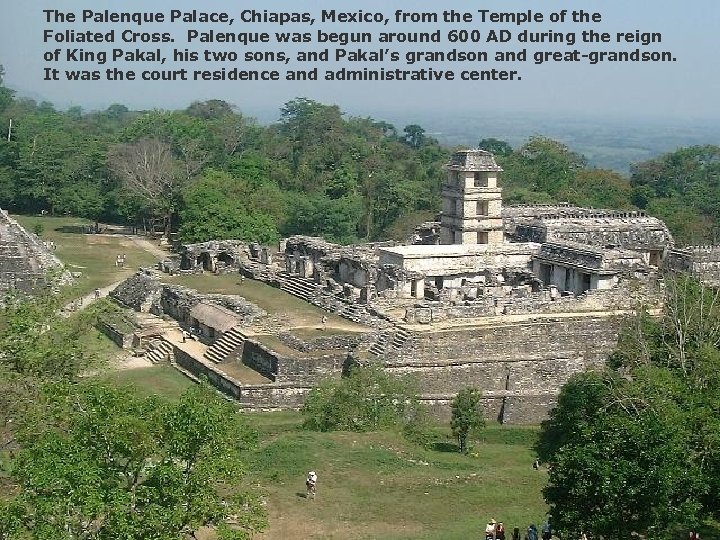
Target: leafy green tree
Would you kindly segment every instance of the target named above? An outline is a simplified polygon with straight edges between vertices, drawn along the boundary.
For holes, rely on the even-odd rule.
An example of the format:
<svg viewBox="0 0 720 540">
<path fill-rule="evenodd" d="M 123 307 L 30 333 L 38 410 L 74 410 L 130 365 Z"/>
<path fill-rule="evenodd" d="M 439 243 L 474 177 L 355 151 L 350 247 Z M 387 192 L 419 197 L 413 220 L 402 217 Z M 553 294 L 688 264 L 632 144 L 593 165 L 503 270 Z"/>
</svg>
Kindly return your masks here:
<svg viewBox="0 0 720 540">
<path fill-rule="evenodd" d="M 534 192 L 545 193 L 553 197 L 557 196 L 565 189 L 574 182 L 576 171 L 583 169 L 587 163 L 584 157 L 572 151 L 562 143 L 546 137 L 533 136 L 524 145 L 500 162 L 505 170 L 503 177 L 506 186 L 511 189 L 518 188 L 527 189 Z"/>
<path fill-rule="evenodd" d="M 412 124 L 404 127 L 404 140 L 411 148 L 418 149 L 425 144 L 426 140 L 425 134 L 425 130 L 420 126 L 416 124 Z"/>
<path fill-rule="evenodd" d="M 453 400 L 451 407 L 451 421 L 450 425 L 453 433 L 457 438 L 459 451 L 463 453 L 466 452 L 466 445 L 469 434 L 473 431 L 483 428 L 485 423 L 480 407 L 481 392 L 474 388 L 463 388 L 458 393 Z"/>
<path fill-rule="evenodd" d="M 338 380 L 326 380 L 310 392 L 302 409 L 305 420 L 304 424 L 307 429 L 322 431 L 342 430 L 361 432 L 397 427 L 401 428 L 418 420 L 423 416 L 418 397 L 418 392 L 413 379 L 393 377 L 377 367 L 354 367 L 349 376 Z"/>
<path fill-rule="evenodd" d="M 5 71 L 2 65 L 0 63 L 0 112 L 7 108 L 12 102 L 13 95 L 14 93 L 3 85 L 4 79 Z"/>
<path fill-rule="evenodd" d="M 634 207 L 631 200 L 632 190 L 629 181 L 613 171 L 598 169 L 581 169 L 576 171 L 574 181 L 558 193 L 558 198 L 575 205 L 595 208 L 626 209 Z"/>
<path fill-rule="evenodd" d="M 4 512 L 0 509 L 0 530 L 18 530 L 18 534 L 10 537 L 40 539 L 123 538 L 190 539 L 203 527 L 217 528 L 221 538 L 244 539 L 264 526 L 265 518 L 258 497 L 241 485 L 244 453 L 255 444 L 256 437 L 233 406 L 220 398 L 208 387 L 201 385 L 191 388 L 173 405 L 155 397 L 139 398 L 132 389 L 93 384 L 78 386 L 51 386 L 44 392 L 43 407 L 38 412 L 43 421 L 28 423 L 21 439 L 23 447 L 11 471 L 20 491 Z"/>
<path fill-rule="evenodd" d="M 357 225 L 362 211 L 360 198 L 356 195 L 333 199 L 324 195 L 308 196 L 299 195 L 293 197 L 292 201 L 288 203 L 288 217 L 282 227 L 283 234 L 305 234 L 322 236 L 331 241 L 347 244 L 357 240 Z"/>
<path fill-rule="evenodd" d="M 208 169 L 199 180 L 185 190 L 180 216 L 181 224 L 178 231 L 182 240 L 189 242 L 200 242 L 216 239 L 234 239 L 267 243 L 273 243 L 279 239 L 278 228 L 278 221 L 283 214 L 282 195 L 278 189 L 271 185 L 257 185 L 232 176 L 227 173 Z"/>
<path fill-rule="evenodd" d="M 477 147 L 482 150 L 488 151 L 497 156 L 506 156 L 511 154 L 513 150 L 511 145 L 506 141 L 501 140 L 494 138 L 484 138 L 479 141 Z"/>
<path fill-rule="evenodd" d="M 233 115 L 233 106 L 225 101 L 217 99 L 214 99 L 201 102 L 197 101 L 193 102 L 186 110 L 186 113 L 190 116 L 206 119 L 215 119 Z"/>
<path fill-rule="evenodd" d="M 556 526 L 562 533 L 577 534 L 585 530 L 611 539 L 629 538 L 632 533 L 659 539 L 671 538 L 675 526 L 696 527 L 707 519 L 717 519 L 720 511 L 720 422 L 715 411 L 720 410 L 720 354 L 717 348 L 720 338 L 720 292 L 702 286 L 689 278 L 681 277 L 667 282 L 664 315 L 658 319 L 641 312 L 635 321 L 630 321 L 606 373 L 576 375 L 562 390 L 557 406 L 542 427 L 538 450 L 539 457 L 551 464 L 549 482 L 544 492 Z"/>
<path fill-rule="evenodd" d="M 71 379 L 77 377 L 81 370 L 94 366 L 98 361 L 97 357 L 89 352 L 80 337 L 87 331 L 92 322 L 92 314 L 83 314 L 79 316 L 65 319 L 58 316 L 59 299 L 49 294 L 41 294 L 32 298 L 6 298 L 0 312 L 0 365 L 4 365 L 16 373 L 41 377 L 65 377 Z"/>
</svg>

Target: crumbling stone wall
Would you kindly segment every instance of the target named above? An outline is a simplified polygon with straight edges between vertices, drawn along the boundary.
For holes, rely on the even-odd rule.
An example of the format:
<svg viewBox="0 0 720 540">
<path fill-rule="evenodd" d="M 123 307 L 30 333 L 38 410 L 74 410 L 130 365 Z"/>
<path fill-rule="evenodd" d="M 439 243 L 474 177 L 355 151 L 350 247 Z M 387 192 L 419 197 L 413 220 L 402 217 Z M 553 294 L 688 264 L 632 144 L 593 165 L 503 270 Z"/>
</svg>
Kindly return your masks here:
<svg viewBox="0 0 720 540">
<path fill-rule="evenodd" d="M 367 339 L 367 334 L 340 334 L 315 337 L 311 339 L 302 339 L 290 333 L 284 332 L 278 334 L 278 339 L 290 348 L 303 352 L 307 352 L 333 350 L 347 350 L 354 349 L 358 344 Z"/>
<path fill-rule="evenodd" d="M 201 271 L 207 271 L 220 273 L 235 272 L 239 269 L 242 261 L 249 258 L 249 246 L 244 242 L 232 240 L 214 241 L 195 244 L 186 244 L 180 247 L 180 260 L 179 264 L 180 270 Z"/>
<path fill-rule="evenodd" d="M 249 409 L 275 410 L 284 409 L 297 409 L 301 407 L 307 394 L 311 390 L 311 386 L 294 383 L 274 383 L 255 385 L 246 385 L 225 373 L 218 366 L 203 362 L 190 356 L 175 345 L 174 356 L 176 365 L 186 374 L 196 380 L 204 378 L 222 393 L 234 399 L 241 407 Z"/>
<path fill-rule="evenodd" d="M 716 245 L 707 245 L 703 246 L 689 246 L 679 249 L 673 249 L 668 252 L 664 262 L 664 267 L 668 270 L 676 272 L 684 272 L 693 276 L 707 285 L 715 287 L 720 287 L 720 246 Z"/>
<path fill-rule="evenodd" d="M 62 263 L 46 246 L 38 237 L 25 229 L 4 210 L 0 209 L 0 297 L 6 292 L 12 290 L 28 293 L 32 293 L 48 286 L 47 277 L 52 278 L 57 284 L 68 284 L 72 282 L 72 277 L 69 272 L 65 271 Z"/>
<path fill-rule="evenodd" d="M 297 356 L 288 354 L 282 354 L 263 344 L 249 338 L 244 345 L 242 357 L 242 363 L 258 372 L 274 382 L 316 384 L 319 380 L 329 377 L 339 377 L 347 357 L 347 352 L 326 352 L 319 354 Z"/>
<path fill-rule="evenodd" d="M 158 300 L 162 286 L 161 282 L 154 271 L 146 269 L 140 269 L 132 276 L 128 278 L 117 286 L 114 290 L 110 292 L 110 297 L 122 305 L 131 308 L 136 311 L 146 313 L 150 311 L 152 304 Z"/>
<path fill-rule="evenodd" d="M 182 323 L 190 323 L 190 310 L 197 304 L 204 301 L 222 306 L 234 312 L 244 325 L 250 325 L 258 319 L 266 315 L 265 311 L 242 297 L 234 295 L 204 294 L 200 293 L 195 290 L 180 286 L 162 284 L 157 304 L 161 311 Z"/>
<path fill-rule="evenodd" d="M 605 246 L 610 245 L 643 252 L 654 251 L 662 251 L 673 244 L 673 238 L 665 224 L 659 219 L 647 216 L 642 212 L 629 212 L 606 210 L 576 209 L 572 211 L 557 213 L 542 213 L 538 215 L 510 215 L 506 214 L 504 224 L 508 236 L 515 242 L 536 242 L 541 243 L 562 240 L 593 246 Z"/>
<path fill-rule="evenodd" d="M 381 360 L 386 370 L 397 375 L 412 375 L 417 378 L 424 401 L 432 405 L 438 414 L 445 415 L 452 396 L 464 387 L 473 386 L 483 391 L 487 419 L 501 417 L 504 421 L 516 423 L 537 423 L 545 418 L 561 387 L 572 375 L 587 369 L 600 369 L 616 346 L 620 329 L 620 321 L 614 317 L 580 316 L 556 318 L 549 317 L 485 325 L 470 325 L 433 332 L 412 332 L 401 348 L 387 353 Z"/>
</svg>

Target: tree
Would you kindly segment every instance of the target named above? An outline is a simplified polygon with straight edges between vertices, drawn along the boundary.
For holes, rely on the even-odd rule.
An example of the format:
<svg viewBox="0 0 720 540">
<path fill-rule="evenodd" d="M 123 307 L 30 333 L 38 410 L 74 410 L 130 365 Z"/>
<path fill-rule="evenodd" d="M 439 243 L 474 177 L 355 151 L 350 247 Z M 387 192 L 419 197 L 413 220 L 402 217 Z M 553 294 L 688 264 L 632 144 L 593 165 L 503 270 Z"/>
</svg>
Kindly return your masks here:
<svg viewBox="0 0 720 540">
<path fill-rule="evenodd" d="M 204 119 L 217 119 L 226 116 L 230 116 L 234 114 L 232 105 L 222 100 L 217 99 L 213 99 L 201 102 L 199 100 L 194 102 L 185 110 L 188 115 Z"/>
<path fill-rule="evenodd" d="M 108 157 L 110 170 L 120 179 L 127 191 L 143 200 L 152 213 L 152 217 L 160 217 L 166 236 L 171 232 L 172 218 L 176 210 L 181 191 L 187 179 L 181 170 L 181 164 L 174 158 L 170 147 L 159 139 L 143 139 L 134 143 L 118 144 L 110 149 Z"/>
<path fill-rule="evenodd" d="M 502 165 L 506 172 L 503 176 L 506 187 L 511 188 L 522 188 L 556 197 L 566 188 L 574 182 L 576 172 L 586 167 L 586 161 L 584 157 L 572 151 L 562 143 L 546 137 L 533 136 L 521 147 L 501 161 Z"/>
<path fill-rule="evenodd" d="M 465 388 L 460 390 L 453 400 L 451 407 L 451 427 L 453 434 L 458 438 L 458 447 L 460 452 L 465 452 L 467 439 L 470 433 L 474 430 L 482 428 L 485 424 L 484 419 L 480 410 L 480 404 L 481 394 L 476 388 Z"/>
<path fill-rule="evenodd" d="M 265 518 L 257 497 L 240 484 L 244 453 L 255 443 L 256 437 L 233 406 L 220 398 L 206 385 L 190 388 L 175 405 L 155 397 L 139 398 L 132 389 L 95 384 L 83 384 L 78 386 L 56 385 L 45 390 L 42 407 L 37 412 L 44 420 L 27 422 L 22 438 L 23 447 L 12 470 L 19 492 L 6 512 L 0 511 L 0 529 L 18 529 L 17 538 L 52 539 L 90 539 L 152 538 L 160 540 L 192 538 L 201 527 L 217 528 L 221 538 L 244 539 L 264 526 Z"/>
<path fill-rule="evenodd" d="M 310 392 L 301 411 L 305 418 L 304 424 L 307 429 L 322 431 L 342 430 L 362 432 L 406 426 L 420 420 L 423 412 L 419 403 L 417 387 L 412 379 L 391 376 L 378 367 L 354 367 L 349 376 L 338 381 L 326 380 Z"/>
<path fill-rule="evenodd" d="M 273 243 L 279 239 L 278 222 L 284 212 L 281 192 L 273 185 L 255 185 L 242 179 L 234 177 L 227 173 L 208 169 L 194 184 L 185 189 L 180 217 L 180 226 L 178 231 L 183 241 L 190 242 L 201 242 L 217 239 L 236 239 L 250 242 Z"/>
<path fill-rule="evenodd" d="M 632 199 L 635 204 L 666 221 L 676 240 L 682 243 L 696 243 L 715 242 L 718 236 L 720 219 L 720 147 L 710 145 L 682 148 L 650 160 L 632 166 L 630 183 L 633 189 Z"/>
<path fill-rule="evenodd" d="M 586 531 L 612 539 L 628 538 L 634 533 L 657 539 L 671 538 L 674 526 L 696 527 L 707 519 L 716 519 L 720 514 L 720 421 L 716 412 L 720 409 L 720 291 L 708 289 L 686 277 L 669 280 L 666 286 L 665 312 L 659 320 L 641 311 L 634 321 L 629 321 L 606 372 L 576 375 L 562 389 L 557 406 L 542 427 L 538 448 L 540 459 L 551 463 L 549 481 L 544 493 L 557 529 L 571 535 Z"/>
<path fill-rule="evenodd" d="M 4 86 L 3 84 L 5 72 L 3 67 L 4 66 L 0 65 L 0 113 L 5 109 L 12 103 L 12 99 L 14 92 Z"/>
<path fill-rule="evenodd" d="M 414 124 L 405 126 L 404 131 L 404 140 L 411 148 L 418 149 L 425 144 L 426 139 L 425 134 L 425 130 L 421 126 Z"/>
<path fill-rule="evenodd" d="M 511 145 L 508 142 L 494 138 L 484 138 L 479 141 L 477 145 L 479 149 L 487 151 L 497 156 L 505 156 L 511 154 L 513 150 Z"/>
</svg>

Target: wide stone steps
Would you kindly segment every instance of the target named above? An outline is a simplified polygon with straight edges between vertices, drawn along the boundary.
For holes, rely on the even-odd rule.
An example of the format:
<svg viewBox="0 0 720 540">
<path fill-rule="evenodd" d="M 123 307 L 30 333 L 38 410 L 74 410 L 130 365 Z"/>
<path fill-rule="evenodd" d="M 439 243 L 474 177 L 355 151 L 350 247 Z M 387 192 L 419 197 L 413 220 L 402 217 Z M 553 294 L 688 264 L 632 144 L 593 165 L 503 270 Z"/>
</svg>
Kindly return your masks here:
<svg viewBox="0 0 720 540">
<path fill-rule="evenodd" d="M 288 276 L 283 281 L 280 288 L 284 291 L 295 296 L 308 301 L 319 292 L 320 285 L 308 278 L 304 278 L 295 276 Z"/>
<path fill-rule="evenodd" d="M 151 339 L 147 347 L 146 358 L 155 363 L 163 362 L 171 359 L 173 348 L 172 344 L 161 338 Z"/>
<path fill-rule="evenodd" d="M 214 362 L 219 363 L 227 359 L 229 355 L 236 351 L 243 344 L 247 337 L 236 327 L 232 327 L 229 331 L 225 332 L 221 338 L 205 351 L 204 356 L 205 358 Z"/>
</svg>

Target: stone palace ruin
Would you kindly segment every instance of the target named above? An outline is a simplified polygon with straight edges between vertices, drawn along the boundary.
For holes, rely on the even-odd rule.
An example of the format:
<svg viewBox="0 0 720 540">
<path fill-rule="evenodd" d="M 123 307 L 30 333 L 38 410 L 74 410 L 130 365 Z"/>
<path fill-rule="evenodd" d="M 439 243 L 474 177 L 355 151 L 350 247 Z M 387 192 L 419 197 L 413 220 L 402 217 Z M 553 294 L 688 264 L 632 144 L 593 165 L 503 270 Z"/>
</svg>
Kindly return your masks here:
<svg viewBox="0 0 720 540">
<path fill-rule="evenodd" d="M 164 323 L 134 328 L 135 338 L 144 338 L 150 359 L 169 360 L 191 378 L 203 377 L 247 408 L 270 409 L 300 407 L 307 392 L 323 378 L 338 377 L 353 364 L 378 364 L 392 374 L 417 376 L 423 401 L 440 415 L 446 415 L 455 393 L 468 385 L 481 389 L 486 418 L 512 423 L 538 423 L 554 404 L 560 388 L 573 373 L 602 366 L 617 343 L 622 323 L 641 304 L 652 311 L 662 309 L 663 271 L 685 271 L 716 287 L 720 282 L 720 246 L 676 247 L 664 222 L 639 212 L 600 210 L 563 205 L 503 207 L 498 166 L 491 153 L 480 150 L 456 151 L 448 164 L 440 221 L 421 224 L 407 244 L 387 242 L 340 246 L 316 237 L 292 236 L 275 247 L 225 240 L 183 246 L 176 255 L 158 264 L 158 270 L 142 270 L 111 293 L 120 304 Z M 257 280 L 346 320 L 326 333 L 324 318 L 302 323 L 262 309 L 241 295 L 203 294 L 175 283 L 177 277 L 203 273 L 238 276 L 236 281 Z M 164 339 L 169 331 L 183 331 L 192 336 L 196 349 Z M 132 337 L 114 335 L 117 342 L 131 347 Z"/>
</svg>

